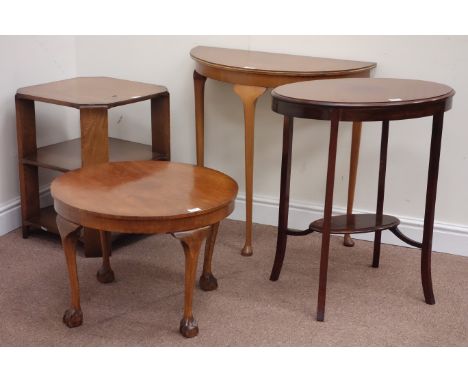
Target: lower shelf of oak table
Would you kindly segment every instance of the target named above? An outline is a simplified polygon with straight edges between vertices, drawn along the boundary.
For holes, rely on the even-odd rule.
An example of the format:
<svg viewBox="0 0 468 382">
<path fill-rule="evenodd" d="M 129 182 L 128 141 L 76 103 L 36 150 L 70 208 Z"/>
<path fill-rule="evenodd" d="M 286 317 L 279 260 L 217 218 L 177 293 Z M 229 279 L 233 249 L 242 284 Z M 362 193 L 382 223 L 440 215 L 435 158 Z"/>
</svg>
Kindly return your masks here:
<svg viewBox="0 0 468 382">
<path fill-rule="evenodd" d="M 76 169 L 81 168 L 81 141 L 79 138 L 39 148 L 34 155 L 24 158 L 22 163 L 39 167 L 46 168 L 58 171 L 65 172 Z M 109 159 L 111 162 L 120 161 L 162 159 L 167 159 L 160 154 L 153 152 L 151 146 L 147 145 L 114 138 L 109 138 Z"/>
<path fill-rule="evenodd" d="M 25 222 L 28 224 L 41 229 L 45 231 L 52 232 L 56 234 L 59 234 L 56 223 L 56 213 L 53 206 L 49 206 L 41 209 L 39 215 L 32 217 Z"/>
<path fill-rule="evenodd" d="M 400 223 L 399 219 L 393 216 L 387 215 L 382 216 L 380 221 L 375 214 L 351 214 L 349 215 L 343 215 L 333 216 L 331 220 L 331 234 L 341 234 L 364 233 L 379 231 L 393 228 L 399 225 Z M 323 232 L 323 218 L 310 223 L 309 230 L 317 232 Z"/>
</svg>

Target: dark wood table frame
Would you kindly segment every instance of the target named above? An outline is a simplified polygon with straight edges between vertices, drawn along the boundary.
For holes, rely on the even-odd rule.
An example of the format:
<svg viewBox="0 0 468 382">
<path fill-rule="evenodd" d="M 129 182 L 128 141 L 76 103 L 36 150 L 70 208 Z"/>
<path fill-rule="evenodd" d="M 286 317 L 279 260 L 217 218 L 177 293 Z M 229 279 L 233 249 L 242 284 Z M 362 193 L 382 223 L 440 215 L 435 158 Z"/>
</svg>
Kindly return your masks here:
<svg viewBox="0 0 468 382">
<path fill-rule="evenodd" d="M 273 88 L 281 85 L 300 81 L 338 78 L 369 77 L 375 63 L 300 56 L 292 55 L 198 46 L 189 53 L 196 62 L 196 67 L 193 74 L 195 99 L 196 137 L 197 163 L 200 167 L 204 165 L 204 86 L 207 78 L 233 84 L 235 93 L 239 96 L 242 102 L 244 111 L 245 145 L 246 216 L 246 225 L 245 242 L 241 254 L 245 256 L 253 255 L 252 238 L 253 178 L 255 110 L 258 98 L 269 88 Z M 357 172 L 362 123 L 356 119 L 353 123 L 347 209 L 348 213 L 352 214 Z M 349 235 L 345 235 L 344 244 L 348 246 L 355 245 Z"/>
<path fill-rule="evenodd" d="M 169 94 L 166 87 L 105 77 L 80 77 L 72 79 L 60 81 L 18 89 L 15 99 L 16 112 L 22 227 L 23 238 L 28 237 L 31 226 L 58 234 L 53 206 L 41 208 L 39 200 L 39 188 L 38 171 L 39 167 L 65 172 L 78 168 L 110 161 L 136 160 L 170 160 L 170 125 Z M 81 139 L 77 139 L 37 148 L 36 135 L 35 102 L 41 102 L 76 108 L 80 110 Z M 108 108 L 149 100 L 151 104 L 151 122 L 152 144 L 146 145 L 108 137 Z M 98 231 L 85 229 L 83 235 L 85 257 L 101 256 Z"/>
<path fill-rule="evenodd" d="M 409 95 L 400 99 L 387 99 L 387 103 L 380 99 L 374 102 L 359 102 L 358 93 L 368 86 L 356 79 L 356 102 L 323 100 L 320 98 L 306 99 L 307 86 L 313 87 L 312 83 L 304 83 L 302 88 L 288 91 L 287 86 L 277 88 L 273 92 L 272 110 L 284 116 L 280 201 L 276 254 L 270 280 L 275 281 L 279 278 L 284 259 L 288 235 L 300 236 L 319 231 L 322 235 L 317 313 L 317 321 L 324 321 L 329 251 L 331 234 L 337 234 L 375 232 L 372 267 L 379 267 L 381 239 L 382 231 L 388 229 L 404 242 L 410 245 L 421 249 L 421 273 L 424 296 L 427 304 L 435 304 L 431 274 L 431 257 L 435 207 L 444 113 L 451 108 L 454 91 L 448 86 L 420 81 L 383 79 L 370 79 L 366 81 L 379 81 L 377 86 L 383 88 L 399 80 L 395 87 L 403 95 L 407 90 Z M 407 237 L 397 228 L 400 222 L 398 218 L 383 214 L 389 126 L 389 121 L 425 117 L 432 116 L 432 134 L 430 152 L 422 243 Z M 339 121 L 382 121 L 382 128 L 376 214 L 350 214 L 338 216 L 332 216 L 333 197 Z M 311 223 L 308 229 L 301 231 L 288 228 L 288 215 L 292 153 L 293 121 L 295 117 L 331 121 L 324 213 L 324 218 Z M 333 94 L 333 86 L 336 86 L 336 98 L 345 93 L 340 86 L 347 80 L 337 80 L 329 83 L 327 88 L 319 89 L 312 94 Z M 426 91 L 426 95 L 412 100 L 411 93 L 423 95 Z M 343 88 L 351 90 L 348 98 L 352 100 L 353 86 Z M 295 91 L 299 98 L 292 98 Z M 374 95 L 370 92 L 369 99 Z"/>
</svg>

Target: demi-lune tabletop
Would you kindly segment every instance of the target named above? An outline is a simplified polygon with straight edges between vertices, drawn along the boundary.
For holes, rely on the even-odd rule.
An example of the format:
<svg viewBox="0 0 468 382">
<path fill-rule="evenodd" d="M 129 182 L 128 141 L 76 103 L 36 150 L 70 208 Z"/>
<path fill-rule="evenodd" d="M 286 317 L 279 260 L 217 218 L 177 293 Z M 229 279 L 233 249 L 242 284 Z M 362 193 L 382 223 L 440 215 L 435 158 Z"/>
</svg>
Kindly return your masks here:
<svg viewBox="0 0 468 382">
<path fill-rule="evenodd" d="M 248 73 L 291 76 L 318 77 L 340 75 L 346 73 L 368 71 L 377 65 L 371 62 L 367 62 L 326 58 L 275 53 L 255 51 L 201 46 L 197 46 L 191 50 L 190 54 L 192 58 L 198 62 L 215 68 Z"/>
<path fill-rule="evenodd" d="M 167 93 L 167 88 L 163 86 L 108 77 L 79 77 L 75 78 L 52 82 L 18 89 L 17 96 L 19 98 L 27 99 L 77 108 L 88 107 L 105 107 L 110 108 L 121 105 L 142 101 Z"/>
<path fill-rule="evenodd" d="M 323 112 L 339 109 L 343 111 L 365 110 L 369 117 L 361 120 L 383 119 L 382 111 L 408 106 L 413 111 L 417 109 L 423 112 L 425 107 L 430 106 L 435 107 L 439 102 L 445 111 L 451 108 L 451 100 L 455 92 L 452 88 L 446 85 L 427 81 L 404 79 L 380 78 L 350 78 L 348 79 L 336 79 L 324 81 L 309 81 L 284 85 L 275 88 L 272 93 L 273 101 L 273 110 L 279 110 L 286 111 L 287 107 L 291 111 L 285 114 L 300 117 L 301 109 L 304 113 L 317 111 L 317 115 L 313 118 L 322 119 L 330 119 L 329 115 Z M 416 116 L 403 114 L 400 118 L 389 118 L 392 119 L 402 119 Z M 427 109 L 427 115 L 433 114 L 433 109 Z"/>
<path fill-rule="evenodd" d="M 74 222 L 78 222 L 84 226 L 103 230 L 102 224 L 115 225 L 115 232 L 149 232 L 182 231 L 205 225 L 214 224 L 210 217 L 222 212 L 227 216 L 233 210 L 235 197 L 237 193 L 237 184 L 232 178 L 218 171 L 186 164 L 157 161 L 135 161 L 106 163 L 69 172 L 54 180 L 51 187 L 52 195 L 55 201 L 55 208 L 59 215 Z M 174 222 L 178 224 L 177 230 L 168 230 Z M 113 231 L 107 225 L 106 230 Z"/>
</svg>

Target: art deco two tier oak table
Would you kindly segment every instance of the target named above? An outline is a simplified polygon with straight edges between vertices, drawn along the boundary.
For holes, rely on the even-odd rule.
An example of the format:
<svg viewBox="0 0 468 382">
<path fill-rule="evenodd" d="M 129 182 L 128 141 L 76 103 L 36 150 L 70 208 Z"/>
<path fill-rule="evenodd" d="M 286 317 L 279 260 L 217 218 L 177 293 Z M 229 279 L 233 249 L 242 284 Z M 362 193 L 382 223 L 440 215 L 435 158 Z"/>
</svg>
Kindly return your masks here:
<svg viewBox="0 0 468 382">
<path fill-rule="evenodd" d="M 109 259 L 110 247 L 106 238 L 110 232 L 139 233 L 147 234 L 162 233 L 170 233 L 181 241 L 185 254 L 185 289 L 184 314 L 180 324 L 180 333 L 186 337 L 197 336 L 198 326 L 192 315 L 192 298 L 199 252 L 203 240 L 208 236 L 200 285 L 202 290 L 213 290 L 217 288 L 217 282 L 211 271 L 211 263 L 219 222 L 232 212 L 237 191 L 237 184 L 233 179 L 217 171 L 186 164 L 153 161 L 106 163 L 69 172 L 53 180 L 51 188 L 55 209 L 57 213 L 57 224 L 62 239 L 68 270 L 71 288 L 71 308 L 66 311 L 63 318 L 64 323 L 70 327 L 81 326 L 83 319 L 81 308 L 76 262 L 76 244 L 81 227 L 88 227 L 99 231 L 103 248 L 103 263 L 97 274 L 98 280 L 103 283 L 113 282 L 114 278 Z"/>
<path fill-rule="evenodd" d="M 241 253 L 246 256 L 252 255 L 252 220 L 253 186 L 254 132 L 254 125 L 255 107 L 257 99 L 265 92 L 266 88 L 272 88 L 285 84 L 308 80 L 350 77 L 370 77 L 370 71 L 377 65 L 373 63 L 301 56 L 199 46 L 191 50 L 190 55 L 196 62 L 194 76 L 196 129 L 197 163 L 200 167 L 204 165 L 204 89 L 206 77 L 233 84 L 235 93 L 239 96 L 243 104 L 245 129 L 245 168 L 246 190 L 246 230 L 245 243 Z M 352 212 L 358 160 L 361 129 L 361 122 L 356 119 L 353 128 L 348 199 L 348 213 Z M 353 246 L 352 241 L 348 235 L 345 239 L 345 245 Z"/>
<path fill-rule="evenodd" d="M 439 162 L 444 113 L 451 108 L 454 91 L 446 85 L 416 80 L 384 79 L 335 79 L 337 80 L 306 82 L 280 86 L 273 91 L 272 109 L 276 112 L 284 115 L 283 144 L 280 201 L 277 244 L 275 259 L 270 279 L 274 281 L 278 280 L 283 263 L 288 235 L 305 235 L 316 231 L 322 234 L 317 315 L 317 320 L 324 321 L 327 275 L 330 239 L 330 234 L 375 232 L 372 266 L 377 268 L 379 264 L 381 236 L 381 232 L 388 229 L 404 242 L 421 249 L 421 273 L 424 296 L 427 304 L 435 304 L 431 275 L 431 260 L 432 242 Z M 406 236 L 398 229 L 399 218 L 383 214 L 388 137 L 390 121 L 425 117 L 432 116 L 432 130 L 422 244 Z M 351 214 L 332 217 L 332 207 L 339 121 L 383 121 L 382 128 L 376 214 Z M 324 218 L 311 223 L 308 229 L 301 231 L 288 229 L 288 214 L 293 128 L 293 117 L 331 121 L 325 203 L 324 208 Z"/>
<path fill-rule="evenodd" d="M 40 167 L 63 172 L 108 161 L 137 160 L 170 160 L 169 94 L 166 87 L 144 83 L 104 77 L 80 77 L 71 79 L 22 88 L 18 90 L 15 98 L 16 102 L 17 134 L 23 237 L 27 238 L 31 226 L 58 233 L 55 221 L 55 213 L 52 207 L 40 208 L 39 197 L 38 168 Z M 76 139 L 44 147 L 37 149 L 36 136 L 35 102 L 42 102 L 71 107 L 80 110 L 81 139 Z M 151 146 L 108 137 L 108 109 L 149 99 L 151 103 L 151 122 L 152 142 Z M 85 229 L 83 238 L 86 257 L 100 256 L 99 236 L 96 231 Z"/>
</svg>

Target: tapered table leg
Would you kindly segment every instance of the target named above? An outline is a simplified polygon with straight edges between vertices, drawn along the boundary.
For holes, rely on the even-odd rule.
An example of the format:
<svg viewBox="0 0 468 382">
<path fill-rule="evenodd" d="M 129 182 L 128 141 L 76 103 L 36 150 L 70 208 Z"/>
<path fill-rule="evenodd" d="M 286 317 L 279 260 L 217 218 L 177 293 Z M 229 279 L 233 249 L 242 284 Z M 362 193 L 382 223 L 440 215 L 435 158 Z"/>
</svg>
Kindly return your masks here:
<svg viewBox="0 0 468 382">
<path fill-rule="evenodd" d="M 283 146 L 281 172 L 280 197 L 277 239 L 277 243 L 274 264 L 271 272 L 270 279 L 272 282 L 278 280 L 282 267 L 284 259 L 287 241 L 288 218 L 289 208 L 290 179 L 292 155 L 293 122 L 293 117 L 284 116 L 283 139 Z"/>
<path fill-rule="evenodd" d="M 180 323 L 180 332 L 183 336 L 189 338 L 194 337 L 199 333 L 198 325 L 193 316 L 192 307 L 193 297 L 193 293 L 195 282 L 198 258 L 201 246 L 203 241 L 206 237 L 210 229 L 208 226 L 194 231 L 174 233 L 173 236 L 178 239 L 179 239 L 183 247 L 185 255 L 185 286 L 184 309 L 183 317 Z"/>
<path fill-rule="evenodd" d="M 80 233 L 81 227 L 64 219 L 59 215 L 57 215 L 56 221 L 61 238 L 67 265 L 71 291 L 71 307 L 64 312 L 63 321 L 69 328 L 80 326 L 83 321 L 83 317 L 80 304 L 80 296 L 76 260 L 76 246 Z"/>
<path fill-rule="evenodd" d="M 212 272 L 212 259 L 217 235 L 219 226 L 219 222 L 212 225 L 206 241 L 203 267 L 203 271 L 201 277 L 200 275 L 199 284 L 200 288 L 205 291 L 211 291 L 217 289 L 218 285 L 217 280 L 214 276 Z"/>
<path fill-rule="evenodd" d="M 111 233 L 106 231 L 99 231 L 101 247 L 102 255 L 102 266 L 98 271 L 96 276 L 98 281 L 102 283 L 112 283 L 115 279 L 114 273 L 112 269 L 110 264 L 111 246 Z"/>
<path fill-rule="evenodd" d="M 81 137 L 81 155 L 82 167 L 109 162 L 108 134 L 108 114 L 106 108 L 81 108 L 80 113 Z M 84 242 L 84 251 L 86 257 L 97 257 L 101 256 L 101 246 L 99 232 L 85 227 L 83 236 Z"/>
<path fill-rule="evenodd" d="M 383 121 L 382 126 L 381 144 L 380 161 L 379 168 L 378 191 L 377 199 L 376 216 L 376 223 L 381 225 L 382 221 L 384 199 L 387 156 L 388 141 L 389 131 L 389 121 Z M 375 231 L 374 240 L 373 261 L 372 265 L 375 269 L 379 266 L 382 231 Z"/>
<path fill-rule="evenodd" d="M 256 102 L 261 95 L 265 92 L 266 88 L 262 87 L 241 85 L 234 85 L 234 92 L 240 97 L 243 104 L 244 112 L 245 134 L 245 168 L 246 190 L 246 232 L 245 243 L 241 253 L 244 256 L 250 256 L 253 254 L 252 243 L 252 219 L 253 197 L 253 175 L 254 153 L 254 135 L 255 113 Z"/>
<path fill-rule="evenodd" d="M 351 215 L 353 212 L 353 208 L 355 193 L 357 175 L 359 156 L 361 136 L 362 126 L 362 122 L 353 122 L 352 131 L 352 138 L 351 147 L 350 162 L 349 179 L 348 190 L 347 211 L 347 215 Z M 354 242 L 349 234 L 345 234 L 343 244 L 348 247 L 354 246 Z"/>
<path fill-rule="evenodd" d="M 204 167 L 204 91 L 205 87 L 206 77 L 199 74 L 198 72 L 194 71 L 193 76 L 194 82 L 195 104 L 195 111 L 196 133 L 196 151 L 197 165 Z"/>
<path fill-rule="evenodd" d="M 425 211 L 421 257 L 421 269 L 422 283 L 426 304 L 435 304 L 435 300 L 433 292 L 431 272 L 431 265 L 432 243 L 434 223 L 438 176 L 443 124 L 444 112 L 442 111 L 433 116 L 432 134 L 430 150 L 430 154 L 426 198 Z"/>
<path fill-rule="evenodd" d="M 338 136 L 339 114 L 335 112 L 332 116 L 329 147 L 328 164 L 326 186 L 326 191 L 324 211 L 321 252 L 320 265 L 319 285 L 317 311 L 317 321 L 324 321 L 326 294 L 327 279 L 329 252 L 331 229 L 331 222 L 333 202 L 334 183 Z"/>
</svg>

